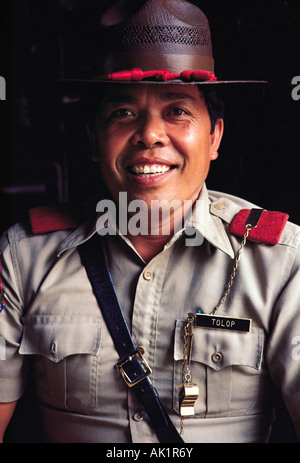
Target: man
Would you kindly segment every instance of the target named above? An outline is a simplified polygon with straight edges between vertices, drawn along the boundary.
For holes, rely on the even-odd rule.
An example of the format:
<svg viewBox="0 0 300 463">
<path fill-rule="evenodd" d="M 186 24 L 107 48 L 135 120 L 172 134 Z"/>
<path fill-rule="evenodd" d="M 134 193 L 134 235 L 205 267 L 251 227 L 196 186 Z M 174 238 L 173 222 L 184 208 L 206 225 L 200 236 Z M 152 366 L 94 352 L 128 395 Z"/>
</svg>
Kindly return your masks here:
<svg viewBox="0 0 300 463">
<path fill-rule="evenodd" d="M 250 203 L 229 195 L 207 191 L 205 184 L 211 161 L 217 159 L 224 127 L 222 108 L 213 91 L 214 86 L 231 84 L 217 82 L 214 73 L 209 27 L 203 12 L 184 0 L 169 1 L 149 0 L 145 2 L 119 1 L 103 15 L 101 21 L 110 47 L 93 79 L 78 84 L 92 86 L 93 105 L 88 125 L 94 160 L 99 164 L 108 193 L 97 205 L 97 215 L 76 224 L 77 219 L 57 209 L 38 209 L 30 212 L 30 224 L 19 224 L 9 230 L 1 239 L 2 270 L 0 335 L 5 339 L 6 362 L 0 362 L 0 428 L 3 433 L 13 413 L 17 400 L 24 394 L 29 361 L 32 366 L 47 442 L 54 442 L 187 442 L 266 442 L 274 419 L 274 410 L 280 390 L 297 431 L 300 423 L 299 368 L 297 349 L 300 321 L 297 295 L 299 286 L 299 227 L 288 222 L 285 214 L 259 210 Z M 96 271 L 97 262 L 102 259 L 103 250 L 123 315 L 115 311 L 113 290 L 103 269 Z M 129 354 L 126 349 L 130 343 L 140 348 Z M 126 323 L 132 336 L 128 338 Z"/>
</svg>

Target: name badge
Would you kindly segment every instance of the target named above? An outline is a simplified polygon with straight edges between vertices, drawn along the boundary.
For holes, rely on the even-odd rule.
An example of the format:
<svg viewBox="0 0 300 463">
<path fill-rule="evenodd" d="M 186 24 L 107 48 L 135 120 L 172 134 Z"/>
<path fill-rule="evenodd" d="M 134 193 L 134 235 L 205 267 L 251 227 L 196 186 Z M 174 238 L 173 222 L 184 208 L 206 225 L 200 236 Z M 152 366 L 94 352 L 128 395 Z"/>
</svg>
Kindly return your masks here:
<svg viewBox="0 0 300 463">
<path fill-rule="evenodd" d="M 250 332 L 251 330 L 251 319 L 231 317 L 214 315 L 204 314 L 196 314 L 195 319 L 195 326 L 208 328 L 215 329 L 229 330 L 231 331 Z"/>
</svg>

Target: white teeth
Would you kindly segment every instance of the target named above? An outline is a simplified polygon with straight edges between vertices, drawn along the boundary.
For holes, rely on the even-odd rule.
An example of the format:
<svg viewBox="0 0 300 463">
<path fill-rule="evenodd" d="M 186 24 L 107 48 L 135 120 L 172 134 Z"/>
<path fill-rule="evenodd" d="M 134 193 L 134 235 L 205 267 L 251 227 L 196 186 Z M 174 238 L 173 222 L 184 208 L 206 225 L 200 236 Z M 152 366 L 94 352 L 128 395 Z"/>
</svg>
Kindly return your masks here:
<svg viewBox="0 0 300 463">
<path fill-rule="evenodd" d="M 164 173 L 170 170 L 171 167 L 166 165 L 151 165 L 137 166 L 137 165 L 132 167 L 132 171 L 137 174 L 155 174 Z"/>
</svg>

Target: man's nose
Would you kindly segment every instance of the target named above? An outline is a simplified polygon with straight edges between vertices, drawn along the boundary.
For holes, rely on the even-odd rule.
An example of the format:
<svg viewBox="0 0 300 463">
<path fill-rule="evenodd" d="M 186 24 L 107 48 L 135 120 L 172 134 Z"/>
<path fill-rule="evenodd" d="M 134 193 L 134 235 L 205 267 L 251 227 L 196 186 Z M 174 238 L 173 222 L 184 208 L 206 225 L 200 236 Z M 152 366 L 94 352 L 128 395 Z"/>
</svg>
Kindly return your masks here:
<svg viewBox="0 0 300 463">
<path fill-rule="evenodd" d="M 168 137 L 165 131 L 164 121 L 158 116 L 149 114 L 142 117 L 139 122 L 138 126 L 132 138 L 132 144 L 136 146 L 140 146 L 148 149 L 152 148 L 156 146 L 165 146 L 168 141 Z"/>
</svg>

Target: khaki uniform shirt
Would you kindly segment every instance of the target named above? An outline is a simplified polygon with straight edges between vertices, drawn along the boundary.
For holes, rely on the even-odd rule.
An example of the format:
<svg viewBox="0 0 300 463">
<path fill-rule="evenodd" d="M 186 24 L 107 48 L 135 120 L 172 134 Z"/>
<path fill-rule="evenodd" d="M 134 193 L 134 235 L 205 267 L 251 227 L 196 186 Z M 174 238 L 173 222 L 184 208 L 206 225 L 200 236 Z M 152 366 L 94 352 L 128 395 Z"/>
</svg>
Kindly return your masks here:
<svg viewBox="0 0 300 463">
<path fill-rule="evenodd" d="M 0 334 L 5 340 L 5 360 L 0 360 L 0 402 L 9 402 L 20 398 L 24 392 L 28 360 L 33 362 L 36 389 L 49 442 L 136 442 L 156 443 L 157 438 L 134 395 L 125 385 L 115 365 L 119 360 L 76 248 L 95 233 L 95 224 L 83 223 L 78 229 L 33 235 L 29 225 L 15 225 L 2 237 L 0 248 L 3 254 L 2 276 L 7 308 L 0 313 Z M 271 246 L 247 242 L 231 292 L 218 314 L 252 319 L 251 333 L 244 333 L 195 327 L 191 366 L 192 380 L 201 390 L 195 406 L 196 416 L 184 420 L 184 442 L 261 442 L 267 440 L 273 418 L 273 410 L 279 390 L 282 394 L 293 421 L 300 422 L 300 367 L 299 248 L 300 228 L 288 222 L 277 246 Z M 118 235 L 99 237 L 99 242 L 104 248 L 120 302 L 136 345 L 142 345 L 146 351 L 145 357 L 152 368 L 151 379 L 165 407 L 178 430 L 180 426 L 178 389 L 182 381 L 183 324 L 189 312 L 211 313 L 222 296 L 242 240 L 228 232 L 229 224 L 240 209 L 253 207 L 249 203 L 233 196 L 207 191 L 204 185 L 196 206 L 197 214 L 188 221 L 204 238 L 199 246 L 187 246 L 182 232 L 174 236 L 161 252 L 148 263 L 144 262 L 127 239 Z"/>
</svg>

